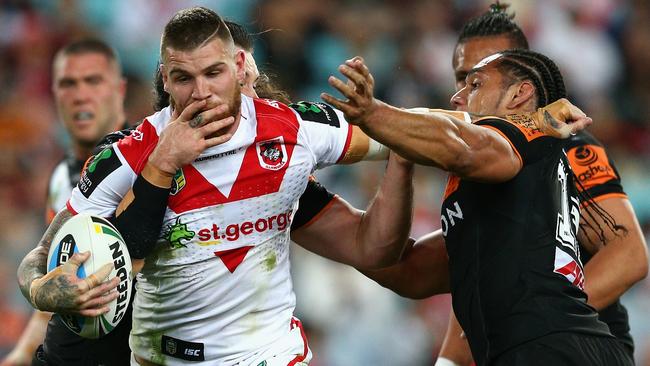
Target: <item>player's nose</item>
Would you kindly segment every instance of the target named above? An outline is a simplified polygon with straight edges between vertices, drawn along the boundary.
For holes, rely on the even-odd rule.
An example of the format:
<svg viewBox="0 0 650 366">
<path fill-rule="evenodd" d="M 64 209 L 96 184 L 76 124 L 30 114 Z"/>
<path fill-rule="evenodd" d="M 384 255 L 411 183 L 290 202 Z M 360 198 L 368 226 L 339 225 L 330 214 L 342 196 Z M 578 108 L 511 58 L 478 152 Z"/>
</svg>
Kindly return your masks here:
<svg viewBox="0 0 650 366">
<path fill-rule="evenodd" d="M 463 94 L 464 88 L 457 92 L 451 97 L 450 102 L 451 105 L 453 109 L 460 111 L 465 111 L 467 105 L 467 101 L 464 95 Z"/>
<path fill-rule="evenodd" d="M 210 97 L 210 90 L 207 81 L 202 78 L 196 78 L 195 80 L 195 84 L 193 89 L 191 97 L 196 100 L 201 100 L 206 99 Z"/>
</svg>

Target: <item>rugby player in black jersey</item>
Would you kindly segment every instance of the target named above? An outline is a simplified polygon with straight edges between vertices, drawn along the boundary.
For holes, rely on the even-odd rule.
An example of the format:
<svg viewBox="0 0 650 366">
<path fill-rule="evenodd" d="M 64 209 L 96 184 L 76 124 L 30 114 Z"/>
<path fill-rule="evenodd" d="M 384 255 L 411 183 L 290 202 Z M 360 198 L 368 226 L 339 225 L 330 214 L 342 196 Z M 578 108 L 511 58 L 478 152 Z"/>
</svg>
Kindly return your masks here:
<svg viewBox="0 0 650 366">
<path fill-rule="evenodd" d="M 46 222 L 49 223 L 57 212 L 63 208 L 72 190 L 77 183 L 84 163 L 90 156 L 95 145 L 108 133 L 126 127 L 126 116 L 123 105 L 126 91 L 126 81 L 122 76 L 120 64 L 116 52 L 105 42 L 95 39 L 80 39 L 63 46 L 55 55 L 52 65 L 52 92 L 63 125 L 70 138 L 70 146 L 64 158 L 53 170 L 48 186 L 46 214 Z M 35 311 L 28 324 L 13 350 L 0 364 L 8 366 L 30 365 L 36 349 L 44 340 L 48 328 L 47 338 L 52 338 L 52 330 L 63 326 L 57 317 L 52 318 L 49 329 L 47 324 L 53 314 L 46 312 Z"/>
<path fill-rule="evenodd" d="M 359 125 L 366 133 L 402 155 L 419 163 L 434 166 L 450 172 L 441 214 L 442 230 L 448 255 L 448 280 L 455 312 L 466 334 L 476 362 L 482 365 L 630 365 L 633 361 L 586 300 L 583 271 L 576 236 L 579 223 L 579 195 L 563 148 L 565 142 L 551 137 L 526 118 L 505 119 L 490 117 L 476 119 L 471 123 L 441 112 L 414 113 L 387 105 L 373 97 L 373 79 L 362 59 L 354 58 L 338 68 L 350 80 L 347 84 L 332 76 L 329 82 L 348 99 L 344 101 L 323 93 L 323 99 L 343 111 L 351 122 Z M 513 113 L 547 114 L 537 108 L 566 96 L 563 80 L 555 64 L 543 55 L 524 50 L 509 50 L 487 57 L 472 68 L 466 77 L 466 84 L 453 98 L 470 112 L 482 115 L 509 115 Z M 436 273 L 423 273 L 421 278 L 409 278 L 413 282 L 434 283 L 443 287 L 447 279 L 428 279 Z M 621 230 L 606 213 L 598 213 L 614 236 Z M 605 239 L 601 236 L 583 243 L 596 247 Z M 546 119 L 553 126 L 557 122 Z"/>
<path fill-rule="evenodd" d="M 629 355 L 633 357 L 633 342 L 629 332 L 627 312 L 618 299 L 623 292 L 646 276 L 648 270 L 646 245 L 634 212 L 621 186 L 620 177 L 601 143 L 583 130 L 566 141 L 565 147 L 572 167 L 579 179 L 579 189 L 585 189 L 597 204 L 607 212 L 618 225 L 625 227 L 626 232 L 613 235 L 611 231 L 604 231 L 606 246 L 598 248 L 592 260 L 589 250 L 581 250 L 582 259 L 585 264 L 585 291 L 588 295 L 588 303 L 598 309 L 600 319 L 608 325 L 611 331 L 624 346 Z M 404 296 L 415 298 L 423 298 L 448 291 L 447 256 L 441 231 L 436 231 L 419 240 L 416 246 L 406 255 L 401 264 L 381 273 L 368 273 L 380 283 Z M 524 34 L 506 11 L 507 5 L 497 3 L 487 12 L 465 24 L 460 34 L 455 51 L 453 61 L 457 91 L 465 86 L 465 78 L 470 69 L 483 58 L 496 52 L 510 48 L 528 48 L 528 43 Z M 438 365 L 469 365 L 473 359 L 461 329 L 452 311 L 449 327 L 439 355 Z M 594 227 L 606 226 L 592 210 L 596 208 L 588 201 L 583 201 L 582 223 L 586 224 L 590 217 L 597 221 L 589 223 Z M 461 98 L 452 100 L 458 110 L 467 109 Z M 588 239 L 582 235 L 595 233 L 589 229 L 579 234 L 579 243 Z"/>
<path fill-rule="evenodd" d="M 585 273 L 585 291 L 588 296 L 588 303 L 598 310 L 600 320 L 608 324 L 611 332 L 624 346 L 629 355 L 633 358 L 634 347 L 627 311 L 618 299 L 628 288 L 645 277 L 648 271 L 648 259 L 646 243 L 633 209 L 624 192 L 619 174 L 603 145 L 585 130 L 566 140 L 565 148 L 572 168 L 578 178 L 578 189 L 585 189 L 595 202 L 610 215 L 615 222 L 627 229 L 626 235 L 613 235 L 606 231 L 606 245 L 593 254 L 583 248 L 581 252 Z M 513 20 L 514 16 L 507 13 L 508 4 L 495 3 L 491 6 L 489 11 L 467 22 L 461 30 L 452 62 L 458 91 L 465 86 L 465 77 L 472 66 L 485 57 L 496 52 L 510 48 L 528 48 L 528 41 L 520 28 Z M 471 357 L 467 343 L 452 311 L 448 332 L 439 355 L 458 365 L 470 365 Z M 592 211 L 589 201 L 582 201 L 585 206 L 581 215 L 584 224 L 590 217 L 599 218 Z M 452 100 L 457 110 L 466 108 L 461 99 Z M 580 233 L 578 239 L 579 243 L 589 240 Z M 592 230 L 585 230 L 583 234 L 593 234 Z M 598 221 L 596 226 L 604 224 Z"/>
</svg>

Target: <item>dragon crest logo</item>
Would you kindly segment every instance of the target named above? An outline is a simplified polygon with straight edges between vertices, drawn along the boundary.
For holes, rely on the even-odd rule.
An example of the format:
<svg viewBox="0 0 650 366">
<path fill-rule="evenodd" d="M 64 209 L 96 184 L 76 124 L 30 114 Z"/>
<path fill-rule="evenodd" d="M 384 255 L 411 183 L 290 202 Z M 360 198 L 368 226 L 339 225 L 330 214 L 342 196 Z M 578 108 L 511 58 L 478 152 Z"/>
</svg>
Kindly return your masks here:
<svg viewBox="0 0 650 366">
<path fill-rule="evenodd" d="M 195 232 L 188 229 L 186 224 L 180 222 L 180 218 L 177 218 L 175 223 L 173 225 L 169 225 L 163 235 L 163 238 L 167 240 L 171 247 L 176 249 L 188 246 L 182 241 L 184 240 L 188 241 L 194 238 Z"/>
<path fill-rule="evenodd" d="M 287 155 L 282 135 L 275 138 L 259 142 L 257 142 L 256 146 L 258 159 L 260 164 L 263 168 L 276 171 L 279 170 L 287 164 Z"/>
</svg>

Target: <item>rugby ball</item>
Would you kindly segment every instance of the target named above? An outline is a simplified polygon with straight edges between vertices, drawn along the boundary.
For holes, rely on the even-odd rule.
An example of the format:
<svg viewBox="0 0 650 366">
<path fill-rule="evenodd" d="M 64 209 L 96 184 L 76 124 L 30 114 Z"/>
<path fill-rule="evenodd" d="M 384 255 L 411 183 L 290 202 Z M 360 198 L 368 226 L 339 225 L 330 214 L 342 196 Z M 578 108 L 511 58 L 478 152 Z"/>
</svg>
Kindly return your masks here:
<svg viewBox="0 0 650 366">
<path fill-rule="evenodd" d="M 110 311 L 97 317 L 85 317 L 77 315 L 70 315 L 58 314 L 69 329 L 81 337 L 95 339 L 107 334 L 113 330 L 125 315 L 132 293 L 132 270 L 131 259 L 121 234 L 117 230 L 111 223 L 102 218 L 81 213 L 72 217 L 59 229 L 54 238 L 48 256 L 48 272 L 64 263 L 75 253 L 90 251 L 90 257 L 79 267 L 77 275 L 80 279 L 91 275 L 106 263 L 114 263 L 113 269 L 106 280 L 119 276 L 120 280 L 116 290 L 119 294 L 116 299 L 109 303 Z"/>
</svg>

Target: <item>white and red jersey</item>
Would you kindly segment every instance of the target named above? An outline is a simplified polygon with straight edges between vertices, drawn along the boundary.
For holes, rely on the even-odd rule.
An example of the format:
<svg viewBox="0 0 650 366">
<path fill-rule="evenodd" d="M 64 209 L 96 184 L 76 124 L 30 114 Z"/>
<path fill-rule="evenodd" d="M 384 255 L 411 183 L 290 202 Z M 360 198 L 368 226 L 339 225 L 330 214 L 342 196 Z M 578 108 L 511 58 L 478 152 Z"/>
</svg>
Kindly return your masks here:
<svg viewBox="0 0 650 366">
<path fill-rule="evenodd" d="M 144 267 L 138 278 L 130 345 L 136 355 L 156 363 L 171 365 L 200 360 L 211 365 L 242 365 L 274 356 L 274 352 L 296 352 L 296 363 L 308 357 L 308 348 L 292 317 L 295 305 L 289 262 L 290 224 L 310 175 L 315 169 L 336 163 L 346 153 L 352 130 L 340 112 L 321 104 L 299 104 L 293 109 L 275 101 L 252 99 L 242 95 L 241 121 L 230 142 L 205 150 L 195 161 L 178 172 L 174 178 L 158 246 L 146 259 Z M 68 203 L 69 210 L 110 217 L 137 177 L 157 143 L 159 134 L 170 123 L 171 111 L 167 108 L 149 117 L 130 135 L 98 154 L 88 166 Z"/>
</svg>

